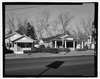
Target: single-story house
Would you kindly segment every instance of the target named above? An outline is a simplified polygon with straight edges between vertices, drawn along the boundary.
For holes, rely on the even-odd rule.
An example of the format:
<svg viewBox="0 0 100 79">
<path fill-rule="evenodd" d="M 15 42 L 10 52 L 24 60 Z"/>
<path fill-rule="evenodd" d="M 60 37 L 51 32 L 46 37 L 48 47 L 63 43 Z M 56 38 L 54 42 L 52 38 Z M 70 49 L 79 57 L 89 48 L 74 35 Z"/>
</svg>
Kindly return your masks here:
<svg viewBox="0 0 100 79">
<path fill-rule="evenodd" d="M 14 46 L 14 41 L 20 39 L 24 37 L 25 36 L 18 34 L 20 33 L 15 32 L 9 35 L 6 35 L 5 38 L 5 45 L 7 49 L 12 49 Z"/>
<path fill-rule="evenodd" d="M 15 52 L 18 52 L 16 53 L 21 52 L 23 53 L 24 50 L 32 50 L 32 48 L 34 45 L 33 46 L 34 43 L 33 42 L 37 41 L 30 38 L 31 37 L 24 36 L 24 37 L 20 39 L 15 41 L 14 44 L 14 48 Z"/>
<path fill-rule="evenodd" d="M 84 48 L 89 49 L 95 49 L 95 41 L 94 41 L 92 36 L 90 35 L 85 39 L 77 39 L 77 47 L 75 48 L 80 49 L 81 48 L 82 49 L 86 49 Z"/>
<path fill-rule="evenodd" d="M 72 36 L 68 34 L 61 34 L 47 38 L 43 38 L 42 40 L 44 41 L 44 45 L 46 45 L 46 47 L 55 48 L 68 48 L 72 50 L 75 50 L 76 46 L 76 41 L 73 36 Z"/>
<path fill-rule="evenodd" d="M 95 45 L 92 40 L 92 36 L 90 34 L 90 37 L 89 35 L 87 39 L 78 39 L 71 35 L 67 33 L 63 34 L 58 34 L 58 35 L 47 38 L 42 38 L 42 39 L 44 42 L 45 47 L 56 48 L 68 48 L 72 50 L 79 49 L 85 49 L 86 45 L 87 47 L 87 49 L 94 49 L 95 47 Z"/>
<path fill-rule="evenodd" d="M 7 48 L 13 50 L 15 52 L 13 53 L 19 54 L 23 54 L 23 51 L 26 50 L 31 50 L 34 43 L 33 42 L 37 41 L 32 39 L 31 38 L 26 36 L 27 35 L 20 35 L 19 33 L 15 33 L 11 35 L 10 36 L 5 38 L 5 43 Z M 9 46 L 10 43 L 10 48 Z"/>
</svg>

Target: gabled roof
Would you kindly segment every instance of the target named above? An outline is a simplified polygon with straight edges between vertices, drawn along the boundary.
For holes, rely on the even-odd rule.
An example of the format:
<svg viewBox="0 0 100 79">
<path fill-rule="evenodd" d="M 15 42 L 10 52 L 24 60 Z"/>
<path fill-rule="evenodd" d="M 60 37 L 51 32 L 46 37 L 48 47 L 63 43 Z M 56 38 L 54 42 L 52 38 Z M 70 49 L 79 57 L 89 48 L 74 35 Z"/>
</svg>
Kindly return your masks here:
<svg viewBox="0 0 100 79">
<path fill-rule="evenodd" d="M 18 34 L 20 33 L 15 32 L 14 33 L 7 36 L 5 36 L 5 40 L 9 40 L 13 42 L 16 40 L 17 40 L 23 37 L 23 35 Z"/>
<path fill-rule="evenodd" d="M 74 37 L 66 33 L 64 34 L 65 33 L 61 34 L 58 34 L 58 35 L 47 38 L 43 38 L 42 37 L 43 41 L 48 41 L 46 42 L 53 40 L 65 39 L 70 38 L 74 38 Z"/>
<path fill-rule="evenodd" d="M 24 37 L 20 39 L 15 41 L 16 42 L 29 42 L 27 43 L 31 42 L 31 43 L 36 40 L 31 39 L 31 38 L 24 35 Z"/>
<path fill-rule="evenodd" d="M 5 39 L 9 38 L 17 33 L 15 31 L 14 33 L 7 35 L 5 35 Z"/>
<path fill-rule="evenodd" d="M 31 42 L 36 41 L 31 38 L 25 35 L 22 35 L 16 32 L 15 32 L 9 35 L 5 36 L 5 39 L 10 41 L 13 42 Z"/>
<path fill-rule="evenodd" d="M 14 42 L 21 39 L 25 37 L 23 34 L 22 36 L 12 41 L 13 42 Z"/>
</svg>

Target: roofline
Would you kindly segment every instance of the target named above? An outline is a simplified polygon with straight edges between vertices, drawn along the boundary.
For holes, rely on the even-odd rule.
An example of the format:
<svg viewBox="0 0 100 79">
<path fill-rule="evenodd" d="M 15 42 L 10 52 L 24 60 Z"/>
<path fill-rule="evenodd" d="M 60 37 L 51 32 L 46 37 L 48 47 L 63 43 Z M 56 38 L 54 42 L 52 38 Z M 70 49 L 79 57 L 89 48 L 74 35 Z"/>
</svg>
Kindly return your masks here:
<svg viewBox="0 0 100 79">
<path fill-rule="evenodd" d="M 22 35 L 22 36 L 12 41 L 13 42 L 14 42 L 26 36 Z"/>
<path fill-rule="evenodd" d="M 18 32 L 13 32 L 12 34 L 7 35 L 7 36 L 5 35 L 5 39 L 10 38 L 12 36 L 16 34 L 19 34 Z M 22 35 L 20 34 L 20 35 Z"/>
<path fill-rule="evenodd" d="M 36 41 L 31 38 L 25 35 L 23 35 L 23 36 L 13 41 L 14 42 L 21 39 L 25 37 L 31 39 L 32 41 Z"/>
<path fill-rule="evenodd" d="M 69 35 L 69 36 L 65 38 L 71 37 L 75 38 L 71 35 L 70 35 L 66 33 L 62 33 L 64 34 L 58 34 L 58 35 L 46 38 L 42 38 L 42 40 L 46 41 L 50 41 L 56 39 L 62 39 L 59 37 L 61 37 L 67 34 L 67 35 Z"/>
<path fill-rule="evenodd" d="M 6 36 L 5 34 L 5 39 L 9 38 L 17 33 L 14 33 L 16 32 L 13 33 Z"/>
</svg>

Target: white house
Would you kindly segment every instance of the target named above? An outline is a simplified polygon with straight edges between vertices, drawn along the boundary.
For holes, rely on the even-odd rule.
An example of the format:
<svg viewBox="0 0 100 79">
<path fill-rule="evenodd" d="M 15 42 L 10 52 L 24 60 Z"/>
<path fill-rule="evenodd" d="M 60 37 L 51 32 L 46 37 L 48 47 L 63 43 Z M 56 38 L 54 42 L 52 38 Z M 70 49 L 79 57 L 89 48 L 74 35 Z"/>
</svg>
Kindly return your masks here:
<svg viewBox="0 0 100 79">
<path fill-rule="evenodd" d="M 60 34 L 56 36 L 53 36 L 48 38 L 43 38 L 44 41 L 45 43 L 47 48 L 49 46 L 50 48 L 68 48 L 72 50 L 75 50 L 75 44 L 76 44 L 76 41 L 73 36 L 67 34 Z M 49 45 L 47 46 L 47 45 Z M 48 43 L 48 44 L 47 44 Z"/>
<path fill-rule="evenodd" d="M 31 38 L 24 35 L 21 35 L 17 33 L 15 33 L 11 35 L 10 36 L 5 38 L 5 43 L 7 48 L 13 50 L 15 54 L 23 54 L 23 51 L 26 50 L 31 50 L 32 46 L 33 46 L 33 42 L 35 42 L 35 40 L 31 39 Z M 8 44 L 12 45 L 10 46 L 10 48 Z M 7 47 L 7 45 L 8 45 L 8 46 Z"/>
<path fill-rule="evenodd" d="M 24 37 L 20 39 L 15 41 L 14 44 L 14 49 L 15 53 L 23 53 L 24 50 L 32 50 L 33 45 L 34 43 L 33 42 L 37 41 L 30 38 L 31 37 L 24 36 Z"/>
<path fill-rule="evenodd" d="M 7 48 L 8 49 L 13 49 L 14 45 L 14 41 L 15 41 L 19 39 L 23 38 L 23 35 L 18 34 L 20 33 L 15 32 L 9 35 L 5 36 L 5 45 Z"/>
</svg>

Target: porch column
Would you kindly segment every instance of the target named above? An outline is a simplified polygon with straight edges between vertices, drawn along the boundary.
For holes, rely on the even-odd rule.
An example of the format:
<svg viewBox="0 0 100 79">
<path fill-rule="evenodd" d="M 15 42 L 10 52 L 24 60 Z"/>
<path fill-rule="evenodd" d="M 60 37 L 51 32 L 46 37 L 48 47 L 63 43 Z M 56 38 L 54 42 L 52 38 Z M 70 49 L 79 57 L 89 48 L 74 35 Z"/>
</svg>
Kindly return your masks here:
<svg viewBox="0 0 100 79">
<path fill-rule="evenodd" d="M 83 47 L 83 40 L 82 42 L 82 49 Z"/>
<path fill-rule="evenodd" d="M 14 51 L 17 51 L 17 43 L 15 43 L 14 46 Z"/>
<path fill-rule="evenodd" d="M 66 44 L 66 39 L 65 42 L 65 49 L 67 47 Z"/>
<path fill-rule="evenodd" d="M 57 41 L 55 39 L 55 48 L 57 48 Z"/>
<path fill-rule="evenodd" d="M 75 51 L 75 41 L 73 41 L 73 48 Z"/>
</svg>

